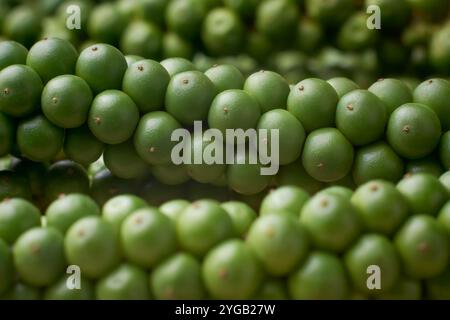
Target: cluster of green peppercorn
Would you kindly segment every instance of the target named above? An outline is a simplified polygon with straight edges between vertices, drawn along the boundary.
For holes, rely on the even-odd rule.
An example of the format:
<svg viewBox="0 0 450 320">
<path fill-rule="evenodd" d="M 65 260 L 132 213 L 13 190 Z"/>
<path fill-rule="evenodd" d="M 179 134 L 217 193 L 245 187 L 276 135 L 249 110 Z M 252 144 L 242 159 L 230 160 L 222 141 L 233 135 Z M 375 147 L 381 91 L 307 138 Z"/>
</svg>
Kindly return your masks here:
<svg viewBox="0 0 450 320">
<path fill-rule="evenodd" d="M 410 77 L 426 76 L 432 73 L 448 76 L 450 70 L 449 49 L 448 0 L 357 0 L 338 0 L 334 1 L 314 0 L 124 0 L 117 1 L 61 0 L 26 1 L 18 7 L 15 0 L 7 0 L 12 4 L 0 6 L 0 21 L 5 38 L 20 42 L 28 47 L 43 37 L 57 37 L 70 41 L 81 50 L 97 42 L 112 44 L 128 55 L 135 55 L 158 60 L 171 57 L 181 57 L 194 60 L 197 68 L 203 71 L 215 63 L 233 63 L 247 76 L 259 68 L 274 69 L 294 83 L 306 77 L 330 78 L 336 75 L 345 75 L 366 86 L 382 75 Z M 73 11 L 66 11 L 74 5 L 80 8 L 80 29 L 70 30 L 67 25 Z M 380 29 L 368 29 L 367 21 L 373 13 L 367 9 L 374 5 L 379 7 Z"/>
<path fill-rule="evenodd" d="M 218 202 L 209 198 L 192 202 L 181 199 L 170 200 L 158 207 L 150 206 L 144 199 L 131 195 L 119 195 L 107 201 L 102 208 L 88 196 L 80 194 L 63 195 L 49 205 L 43 216 L 33 204 L 19 197 L 0 201 L 0 298 L 11 299 L 226 299 L 450 299 L 449 239 L 450 235 L 449 173 L 441 181 L 429 174 L 419 173 L 405 178 L 396 186 L 391 182 L 376 180 L 364 184 L 353 191 L 344 187 L 329 187 L 312 196 L 300 188 L 292 186 L 278 188 L 263 199 L 259 214 L 245 203 L 237 201 Z M 379 268 L 373 281 L 370 267 Z M 78 277 L 79 289 L 73 288 L 74 277 Z"/>
<path fill-rule="evenodd" d="M 120 1 L 62 0 L 24 1 L 7 0 L 0 7 L 0 112 L 0 299 L 238 299 L 450 299 L 450 170 L 450 81 L 450 26 L 448 22 L 448 0 L 349 1 L 289 0 L 124 0 Z M 278 129 L 279 141 L 266 140 L 269 151 L 278 142 L 279 170 L 276 175 L 261 175 L 261 163 L 197 164 L 174 165 L 172 132 L 184 128 L 192 132 L 195 120 L 223 133 L 228 129 Z M 367 6 L 376 5 L 381 9 L 381 29 L 367 29 Z M 191 152 L 201 154 L 214 142 L 194 134 Z M 81 269 L 81 290 L 72 290 L 68 284 L 74 275 L 64 272 L 73 265 Z M 369 266 L 379 266 L 380 275 L 378 285 L 368 286 Z M 74 21 L 72 4 L 81 9 L 81 30 L 67 28 Z"/>
<path fill-rule="evenodd" d="M 298 176 L 308 177 L 319 184 L 344 182 L 359 185 L 375 178 L 398 182 L 406 172 L 424 171 L 439 175 L 450 167 L 450 114 L 448 110 L 450 84 L 446 79 L 435 78 L 424 81 L 413 90 L 398 79 L 380 79 L 364 90 L 347 78 L 334 78 L 327 81 L 309 77 L 292 86 L 276 72 L 261 70 L 245 78 L 235 66 L 218 64 L 202 74 L 191 62 L 181 58 L 169 58 L 160 63 L 124 55 L 114 47 L 106 44 L 95 44 L 83 50 L 80 55 L 68 41 L 56 38 L 49 38 L 38 42 L 28 51 L 16 42 L 1 42 L 0 100 L 2 145 L 1 155 L 11 154 L 37 162 L 49 162 L 62 156 L 87 167 L 102 155 L 106 167 L 118 178 L 137 179 L 151 172 L 161 182 L 171 185 L 181 184 L 191 180 L 229 187 L 238 193 L 248 195 L 258 194 L 271 185 L 293 183 L 311 191 L 311 182 Z M 178 141 L 171 141 L 174 130 L 184 127 L 191 128 L 195 120 L 223 132 L 228 129 L 275 129 L 279 131 L 279 163 L 281 167 L 277 177 L 260 174 L 261 164 L 204 164 L 174 165 L 171 152 Z M 211 142 L 198 135 L 191 146 L 202 152 Z"/>
</svg>

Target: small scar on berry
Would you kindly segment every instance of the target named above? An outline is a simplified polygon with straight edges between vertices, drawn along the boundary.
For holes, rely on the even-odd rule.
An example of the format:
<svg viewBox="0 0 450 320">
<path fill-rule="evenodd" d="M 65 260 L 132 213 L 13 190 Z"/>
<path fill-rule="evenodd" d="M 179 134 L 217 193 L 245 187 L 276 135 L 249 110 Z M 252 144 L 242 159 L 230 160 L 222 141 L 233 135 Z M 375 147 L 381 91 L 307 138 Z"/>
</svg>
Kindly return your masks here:
<svg viewBox="0 0 450 320">
<path fill-rule="evenodd" d="M 407 125 L 406 125 L 402 128 L 402 132 L 407 133 L 411 132 L 410 131 L 410 127 Z"/>
</svg>

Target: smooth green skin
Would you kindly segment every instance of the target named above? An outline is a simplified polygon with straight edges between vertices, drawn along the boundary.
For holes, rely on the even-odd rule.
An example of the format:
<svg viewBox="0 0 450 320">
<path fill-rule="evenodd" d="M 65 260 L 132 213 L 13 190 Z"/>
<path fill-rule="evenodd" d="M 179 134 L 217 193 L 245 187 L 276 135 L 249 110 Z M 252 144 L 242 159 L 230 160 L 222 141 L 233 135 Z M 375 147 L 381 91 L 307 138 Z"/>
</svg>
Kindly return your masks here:
<svg viewBox="0 0 450 320">
<path fill-rule="evenodd" d="M 81 126 L 86 122 L 93 96 L 89 86 L 83 79 L 72 75 L 63 75 L 52 79 L 45 85 L 41 98 L 41 104 L 44 115 L 55 125 L 64 128 L 75 128 Z"/>
<path fill-rule="evenodd" d="M 337 36 L 337 42 L 340 48 L 346 51 L 359 51 L 373 47 L 378 37 L 376 30 L 367 28 L 367 21 L 368 15 L 364 12 L 357 12 L 348 18 L 341 27 Z"/>
<path fill-rule="evenodd" d="M 0 173 L 0 201 L 9 198 L 17 198 L 15 197 L 31 200 L 32 194 L 31 188 L 27 178 L 19 175 L 14 172 L 7 170 L 2 170 Z"/>
<path fill-rule="evenodd" d="M 301 188 L 307 192 L 312 195 L 325 187 L 325 184 L 311 177 L 304 169 L 300 159 L 295 162 L 285 166 L 281 166 L 277 176 L 276 177 L 276 182 L 278 186 L 290 185 L 297 186 Z"/>
<path fill-rule="evenodd" d="M 177 243 L 175 227 L 172 221 L 166 216 L 154 208 L 142 208 L 132 213 L 123 221 L 120 232 L 120 236 L 121 246 L 125 256 L 129 261 L 145 268 L 151 268 L 155 266 L 160 262 L 175 252 L 177 247 Z"/>
<path fill-rule="evenodd" d="M 345 254 L 344 258 L 344 262 L 354 287 L 359 291 L 366 294 L 375 295 L 389 291 L 396 283 L 399 277 L 401 271 L 400 266 L 400 261 L 394 246 L 387 237 L 373 233 L 369 233 L 364 235 L 353 244 Z M 379 267 L 381 271 L 381 289 L 377 290 L 372 290 L 367 287 L 368 274 L 367 269 L 370 265 L 375 265 Z"/>
<path fill-rule="evenodd" d="M 41 223 L 41 214 L 38 209 L 30 202 L 24 199 L 16 198 L 6 199 L 0 202 L 0 239 L 5 240 L 8 244 L 12 245 L 21 234 L 34 227 L 38 227 Z"/>
<path fill-rule="evenodd" d="M 416 214 L 421 214 L 436 215 L 449 198 L 449 195 L 447 191 L 437 178 L 429 174 L 423 173 L 419 173 L 406 177 L 397 184 L 398 189 L 406 198 L 409 204 L 411 211 Z"/>
<path fill-rule="evenodd" d="M 427 279 L 435 277 L 445 270 L 449 257 L 449 246 L 448 235 L 443 227 L 432 217 L 420 214 L 410 217 L 397 233 L 394 239 L 394 243 L 401 259 L 403 265 L 403 269 L 406 274 L 416 279 Z"/>
<path fill-rule="evenodd" d="M 248 205 L 242 202 L 238 201 L 228 201 L 222 203 L 221 206 L 229 215 L 232 221 L 234 226 L 235 232 L 238 236 L 243 237 L 246 235 L 249 229 L 252 225 L 254 221 L 257 217 L 257 213 Z"/>
<path fill-rule="evenodd" d="M 422 104 L 412 103 L 407 103 L 396 109 L 391 115 L 388 122 L 386 133 L 388 142 L 397 154 L 408 159 L 416 159 L 424 157 L 431 153 L 438 144 L 441 133 L 441 127 L 439 119 L 433 110 Z"/>
<path fill-rule="evenodd" d="M 208 251 L 216 245 L 234 236 L 235 232 L 233 222 L 229 215 L 220 205 L 216 200 L 198 200 L 189 205 L 180 215 L 176 222 L 176 228 L 179 245 L 186 251 L 200 257 L 204 256 Z"/>
<path fill-rule="evenodd" d="M 188 126 L 192 125 L 195 120 L 202 120 L 206 119 L 210 105 L 214 97 L 215 91 L 214 85 L 209 79 L 209 78 L 199 71 L 187 71 L 174 75 L 171 79 L 167 87 L 165 102 L 165 107 L 168 113 L 169 113 L 182 124 Z"/>
<path fill-rule="evenodd" d="M 245 39 L 245 26 L 237 14 L 229 8 L 219 7 L 210 11 L 206 16 L 202 26 L 201 37 L 204 45 L 208 53 L 216 56 L 231 55 L 238 54 L 242 49 Z"/>
<path fill-rule="evenodd" d="M 304 18 L 300 18 L 297 29 L 296 45 L 300 51 L 310 53 L 314 51 L 320 44 L 323 38 L 323 31 L 321 25 L 316 21 L 310 19 Z"/>
<path fill-rule="evenodd" d="M 96 96 L 93 101 L 88 116 L 88 124 L 91 131 L 100 141 L 109 144 L 118 144 L 124 142 L 132 137 L 139 120 L 139 109 L 130 97 L 121 91 L 117 90 L 107 90 Z"/>
<path fill-rule="evenodd" d="M 13 258 L 9 247 L 7 243 L 5 242 L 3 236 L 0 239 L 0 277 L 2 280 L 0 283 L 0 295 L 6 292 L 12 284 L 15 274 L 13 263 Z"/>
<path fill-rule="evenodd" d="M 141 113 L 160 110 L 164 104 L 166 89 L 170 80 L 169 72 L 157 62 L 153 60 L 142 60 L 129 67 L 125 73 L 122 87 L 123 91 L 131 97 L 136 103 Z"/>
<path fill-rule="evenodd" d="M 119 50 L 112 46 L 107 44 L 96 44 L 88 47 L 81 52 L 76 65 L 76 75 L 84 79 L 95 93 L 99 93 L 105 90 L 112 89 L 119 89 L 121 88 L 123 76 L 127 68 L 127 63 L 125 57 Z"/>
<path fill-rule="evenodd" d="M 412 102 L 413 100 L 411 89 L 402 81 L 397 79 L 390 78 L 380 79 L 369 87 L 368 90 L 377 96 L 384 103 L 387 108 L 388 116 L 396 109 L 400 106 L 406 103 Z"/>
<path fill-rule="evenodd" d="M 392 149 L 389 145 L 384 142 L 376 142 L 376 143 L 365 146 L 356 151 L 352 170 L 352 174 L 354 181 L 358 186 L 375 179 L 382 179 L 396 183 L 401 179 L 405 170 L 403 161 Z"/>
<path fill-rule="evenodd" d="M 225 173 L 227 166 L 223 160 L 222 163 L 217 163 L 207 164 L 205 160 L 202 157 L 201 164 L 196 164 L 195 154 L 211 156 L 209 155 L 215 154 L 215 151 L 211 152 L 211 148 L 214 148 L 214 139 L 209 140 L 208 138 L 203 135 L 196 135 L 194 134 L 189 143 L 191 148 L 191 154 L 186 156 L 190 163 L 185 163 L 185 167 L 188 175 L 194 180 L 198 182 L 205 183 L 211 183 L 219 179 Z"/>
<path fill-rule="evenodd" d="M 255 12 L 255 25 L 256 29 L 268 37 L 276 41 L 280 41 L 280 39 L 289 39 L 289 36 L 295 34 L 294 31 L 299 18 L 299 13 L 298 6 L 289 0 L 268 0 L 260 3 Z"/>
<path fill-rule="evenodd" d="M 281 211 L 287 211 L 291 213 L 293 217 L 298 218 L 302 208 L 309 199 L 310 195 L 305 191 L 299 187 L 293 186 L 282 186 L 272 191 L 262 200 L 260 211 L 260 215 L 263 215 L 271 213 L 275 213 Z"/>
<path fill-rule="evenodd" d="M 450 300 L 450 270 L 448 267 L 444 272 L 437 276 L 431 279 L 428 279 L 425 283 L 426 291 L 429 298 L 433 300 Z"/>
<path fill-rule="evenodd" d="M 69 229 L 66 234 L 64 242 L 65 252 L 69 264 L 79 265 L 81 274 L 90 279 L 97 279 L 103 276 L 118 265 L 120 261 L 120 250 L 118 240 L 112 226 L 108 223 L 97 216 L 89 216 L 81 219 L 74 223 Z"/>
<path fill-rule="evenodd" d="M 202 275 L 205 286 L 213 298 L 217 299 L 226 300 L 230 299 L 237 300 L 249 299 L 256 291 L 259 287 L 262 281 L 262 267 L 254 254 L 248 246 L 241 240 L 234 239 L 224 242 L 210 251 L 203 261 L 202 270 Z"/>
<path fill-rule="evenodd" d="M 0 156 L 4 156 L 9 154 L 11 151 L 14 145 L 15 135 L 15 127 L 13 122 L 12 119 L 1 113 L 0 114 Z"/>
<path fill-rule="evenodd" d="M 434 157 L 428 157 L 420 159 L 414 160 L 409 161 L 406 165 L 406 170 L 407 174 L 426 173 L 428 173 L 438 178 L 439 178 L 443 171 L 442 166 L 438 163 L 440 162 L 435 161 Z"/>
<path fill-rule="evenodd" d="M 237 193 L 245 195 L 253 195 L 262 191 L 268 187 L 273 177 L 269 175 L 262 175 L 261 172 L 263 166 L 259 164 L 250 164 L 248 155 L 245 155 L 238 152 L 233 164 L 228 164 L 227 173 L 228 186 Z"/>
<path fill-rule="evenodd" d="M 348 298 L 350 289 L 344 265 L 338 257 L 329 253 L 318 251 L 311 253 L 303 264 L 288 277 L 288 288 L 291 299 L 298 300 L 342 300 Z"/>
<path fill-rule="evenodd" d="M 438 212 L 437 220 L 447 231 L 450 235 L 450 200 L 446 202 L 446 203 L 441 209 L 439 213 Z"/>
<path fill-rule="evenodd" d="M 27 48 L 26 48 L 21 44 L 17 42 L 13 41 L 6 41 L 8 40 L 0 42 L 0 70 L 12 65 L 19 64 L 25 65 L 28 52 Z"/>
<path fill-rule="evenodd" d="M 367 90 L 354 90 L 342 97 L 337 104 L 336 115 L 336 126 L 353 145 L 358 146 L 366 145 L 379 139 L 384 135 L 384 131 L 387 120 L 387 116 L 386 107 L 382 101 L 376 96 Z"/>
<path fill-rule="evenodd" d="M 260 217 L 254 222 L 249 230 L 246 238 L 246 242 L 261 262 L 268 273 L 274 276 L 283 276 L 288 274 L 292 271 L 306 258 L 309 248 L 309 241 L 307 231 L 299 225 L 297 219 L 288 215 L 271 214 Z"/>
<path fill-rule="evenodd" d="M 380 16 L 381 22 L 380 20 L 381 25 L 388 29 L 399 28 L 407 24 L 410 17 L 411 12 L 409 2 L 408 0 L 395 1 L 383 0 L 365 0 L 365 6 L 366 8 L 371 5 L 375 5 L 379 7 L 380 12 L 385 12 Z"/>
<path fill-rule="evenodd" d="M 132 179 L 144 176 L 149 172 L 149 166 L 137 153 L 134 146 L 133 140 L 129 140 L 122 143 L 114 145 L 106 145 L 103 155 L 104 162 L 107 168 L 116 176 L 120 178 L 127 179 Z"/>
<path fill-rule="evenodd" d="M 43 82 L 46 83 L 50 80 L 60 75 L 69 74 L 73 74 L 75 70 L 75 65 L 78 57 L 78 53 L 74 46 L 69 41 L 56 38 L 48 38 L 35 43 L 31 48 L 27 57 L 26 64 L 37 72 L 40 76 Z"/>
<path fill-rule="evenodd" d="M 215 65 L 207 70 L 205 71 L 205 75 L 209 78 L 214 85 L 216 89 L 216 93 L 222 92 L 226 90 L 235 89 L 242 89 L 244 85 L 245 78 L 241 72 L 236 66 L 229 64 L 223 64 L 219 65 Z"/>
<path fill-rule="evenodd" d="M 353 194 L 353 190 L 347 187 L 341 186 L 331 186 L 324 189 L 319 192 L 321 194 L 332 194 L 343 197 L 350 200 Z"/>
<path fill-rule="evenodd" d="M 295 85 L 290 92 L 287 101 L 287 110 L 297 117 L 305 128 L 306 132 L 310 132 L 317 129 L 327 127 L 333 127 L 335 123 L 335 118 L 336 106 L 338 102 L 338 96 L 336 92 L 330 84 L 323 80 L 314 78 L 310 78 L 302 81 Z"/>
<path fill-rule="evenodd" d="M 125 58 L 127 62 L 128 68 L 133 64 L 136 62 L 143 60 L 144 60 L 144 58 L 140 56 L 134 55 L 126 55 Z"/>
<path fill-rule="evenodd" d="M 323 128 L 311 132 L 307 137 L 303 148 L 302 157 L 302 163 L 306 171 L 309 175 L 317 180 L 324 182 L 331 182 L 336 181 L 344 177 L 350 172 L 353 161 L 354 152 L 351 144 L 340 131 L 334 128 Z"/>
<path fill-rule="evenodd" d="M 279 164 L 283 165 L 291 163 L 299 158 L 306 136 L 304 128 L 298 119 L 286 110 L 280 109 L 265 112 L 260 118 L 257 125 L 257 130 L 267 130 L 268 142 L 268 148 L 271 153 L 272 138 L 271 140 L 272 130 L 278 130 L 278 140 L 276 140 L 272 143 L 278 143 L 279 153 L 278 152 Z"/>
<path fill-rule="evenodd" d="M 338 195 L 332 194 L 318 194 L 304 205 L 300 215 L 300 222 L 308 231 L 313 244 L 318 248 L 335 252 L 341 252 L 347 248 L 356 238 L 360 234 L 362 227 L 360 219 L 356 208 L 351 204 L 350 200 Z"/>
<path fill-rule="evenodd" d="M 443 131 L 450 130 L 450 115 L 448 111 L 448 102 L 450 98 L 450 82 L 444 79 L 434 78 L 423 82 L 418 86 L 416 88 L 413 93 L 414 102 L 424 104 L 431 108 L 435 112 L 439 118 Z"/>
<path fill-rule="evenodd" d="M 165 58 L 169 58 L 178 57 L 186 59 L 192 59 L 194 48 L 193 50 L 192 44 L 181 37 L 177 34 L 172 32 L 167 32 L 163 34 L 162 45 L 162 56 Z"/>
<path fill-rule="evenodd" d="M 393 183 L 381 180 L 373 180 L 362 185 L 356 190 L 351 198 L 352 204 L 358 209 L 357 211 L 367 231 L 388 235 L 392 235 L 400 226 L 409 214 L 409 206 L 407 200 L 398 190 Z"/>
<path fill-rule="evenodd" d="M 448 40 L 450 33 L 450 28 L 448 24 L 443 26 L 440 30 L 434 32 L 429 45 L 429 55 L 431 63 L 437 71 L 446 72 L 443 70 L 448 70 L 450 66 L 449 49 Z"/>
<path fill-rule="evenodd" d="M 66 264 L 64 253 L 64 248 L 63 244 L 64 240 L 62 234 L 51 228 L 47 228 L 35 227 L 27 231 L 20 236 L 15 243 L 13 249 L 14 263 L 16 271 L 22 280 L 26 283 L 38 287 L 47 286 L 57 280 L 64 271 Z"/>
<path fill-rule="evenodd" d="M 209 127 L 219 129 L 225 136 L 226 132 L 226 129 L 241 129 L 245 130 L 256 127 L 261 112 L 257 100 L 243 90 L 231 89 L 233 90 L 227 90 L 217 95 L 212 102 L 209 110 L 208 119 Z"/>
<path fill-rule="evenodd" d="M 150 276 L 150 285 L 155 299 L 160 300 L 203 300 L 206 294 L 203 283 L 202 284 L 201 264 L 195 257 L 187 253 L 177 253 L 160 264 L 154 269 Z"/>
<path fill-rule="evenodd" d="M 30 160 L 38 162 L 44 162 L 53 160 L 61 150 L 63 146 L 64 136 L 64 130 L 55 126 L 41 114 L 30 118 L 25 119 L 19 123 L 16 134 L 17 145 L 22 155 Z"/>
<path fill-rule="evenodd" d="M 97 139 L 91 132 L 87 125 L 69 130 L 66 130 L 66 137 L 65 135 L 63 150 L 65 155 L 70 159 L 86 167 L 92 163 L 99 159 L 103 152 L 104 148 L 104 144 Z"/>
<path fill-rule="evenodd" d="M 150 300 L 150 289 L 148 285 L 148 276 L 145 270 L 128 263 L 124 263 L 100 279 L 95 286 L 95 295 L 97 300 Z"/>
<path fill-rule="evenodd" d="M 102 216 L 103 220 L 111 224 L 114 228 L 117 233 L 119 233 L 122 224 L 125 219 L 131 214 L 139 209 L 147 207 L 148 205 L 146 201 L 134 195 L 128 194 L 123 194 L 114 197 L 110 199 L 103 205 L 102 210 Z"/>
<path fill-rule="evenodd" d="M 100 208 L 96 202 L 86 195 L 73 193 L 71 194 L 65 195 L 52 202 L 47 209 L 45 214 L 46 216 L 47 226 L 55 228 L 63 234 L 65 234 L 72 224 L 73 224 L 80 219 L 87 216 L 95 216 L 100 215 Z"/>
<path fill-rule="evenodd" d="M 388 292 L 383 292 L 377 295 L 376 299 L 383 300 L 420 300 L 422 296 L 422 285 L 420 281 L 412 279 L 402 276 L 400 276 L 396 283 Z"/>
<path fill-rule="evenodd" d="M 136 129 L 134 136 L 134 142 L 136 150 L 140 157 L 150 164 L 154 165 L 171 163 L 171 153 L 173 148 L 177 145 L 177 141 L 171 141 L 171 136 L 173 131 L 181 127 L 180 123 L 172 116 L 168 113 L 163 111 L 155 111 L 142 116 Z"/>
<path fill-rule="evenodd" d="M 162 45 L 162 37 L 163 35 L 161 31 L 157 26 L 150 22 L 142 21 L 136 20 L 138 21 L 133 21 L 125 28 L 120 41 L 120 47 L 122 52 L 127 55 L 138 55 L 150 59 L 157 59 L 159 58 Z"/>
<path fill-rule="evenodd" d="M 41 18 L 31 6 L 25 5 L 14 6 L 14 9 L 10 10 L 6 16 L 3 22 L 3 35 L 7 37 L 8 39 L 16 41 L 23 44 L 24 46 L 29 47 L 36 41 L 41 31 Z"/>
<path fill-rule="evenodd" d="M 440 158 L 442 166 L 448 170 L 450 170 L 450 131 L 448 131 L 442 135 L 440 140 L 439 151 Z"/>
<path fill-rule="evenodd" d="M 105 3 L 94 6 L 93 7 L 89 15 L 87 23 L 87 33 L 90 39 L 93 39 L 99 42 L 116 44 L 126 25 L 126 21 L 124 15 L 118 10 L 118 6 L 109 3 Z"/>
<path fill-rule="evenodd" d="M 90 181 L 86 171 L 82 166 L 69 160 L 62 160 L 55 163 L 49 167 L 44 178 L 44 194 L 48 203 L 56 199 L 63 194 L 77 193 L 84 194 L 89 194 Z"/>
<path fill-rule="evenodd" d="M 440 182 L 444 185 L 444 186 L 447 190 L 450 195 L 450 171 L 448 171 L 444 173 L 439 177 Z"/>
<path fill-rule="evenodd" d="M 23 65 L 12 65 L 0 71 L 0 112 L 15 117 L 23 117 L 35 111 L 39 105 L 40 96 L 43 88 L 42 82 L 38 74 L 30 67 Z"/>
<path fill-rule="evenodd" d="M 186 200 L 182 199 L 174 199 L 163 203 L 159 208 L 160 212 L 166 215 L 170 218 L 175 222 L 176 222 L 178 218 L 184 210 L 185 209 L 190 205 L 190 202 Z"/>
<path fill-rule="evenodd" d="M 338 95 L 339 99 L 340 99 L 345 95 L 351 91 L 360 89 L 360 88 L 355 82 L 348 78 L 342 77 L 336 77 L 328 80 L 327 81 L 334 89 Z"/>
<path fill-rule="evenodd" d="M 290 92 L 289 84 L 282 76 L 277 73 L 270 71 L 261 70 L 261 71 L 254 73 L 247 78 L 244 85 L 244 90 L 257 100 L 261 108 L 262 113 L 275 109 L 282 109 L 286 108 L 288 96 Z"/>
<path fill-rule="evenodd" d="M 169 163 L 170 164 L 155 165 L 151 167 L 151 172 L 154 177 L 159 181 L 164 184 L 169 185 L 179 185 L 186 182 L 190 180 L 190 176 L 189 176 L 185 165 L 176 165 Z"/>
<path fill-rule="evenodd" d="M 314 20 L 318 21 L 321 25 L 328 26 L 336 26 L 342 23 L 345 19 L 349 17 L 354 7 L 352 0 L 331 1 L 325 0 L 306 0 L 305 3 L 306 15 Z"/>
<path fill-rule="evenodd" d="M 65 274 L 56 282 L 44 289 L 43 296 L 43 300 L 94 300 L 95 294 L 94 287 L 93 283 L 89 280 L 81 276 L 80 283 L 80 289 L 69 289 L 67 285 L 71 275 Z"/>
<path fill-rule="evenodd" d="M 195 65 L 190 61 L 185 58 L 176 57 L 172 57 L 164 60 L 159 63 L 167 70 L 167 71 L 171 77 L 175 76 L 176 74 L 188 71 L 195 71 L 196 69 Z"/>
<path fill-rule="evenodd" d="M 275 278 L 270 278 L 265 280 L 262 284 L 259 289 L 253 297 L 252 300 L 287 300 L 289 299 L 285 282 L 283 280 Z"/>
<path fill-rule="evenodd" d="M 201 26 L 205 13 L 205 8 L 198 1 L 192 0 L 173 0 L 168 5 L 165 14 L 165 20 L 168 30 L 176 33 L 185 38 L 194 39 L 200 32 Z"/>
<path fill-rule="evenodd" d="M 0 297 L 0 300 L 22 300 L 20 301 L 29 300 L 39 300 L 41 297 L 40 291 L 38 288 L 30 286 L 26 284 L 18 282 L 19 283 L 14 284 L 5 294 Z"/>
</svg>

